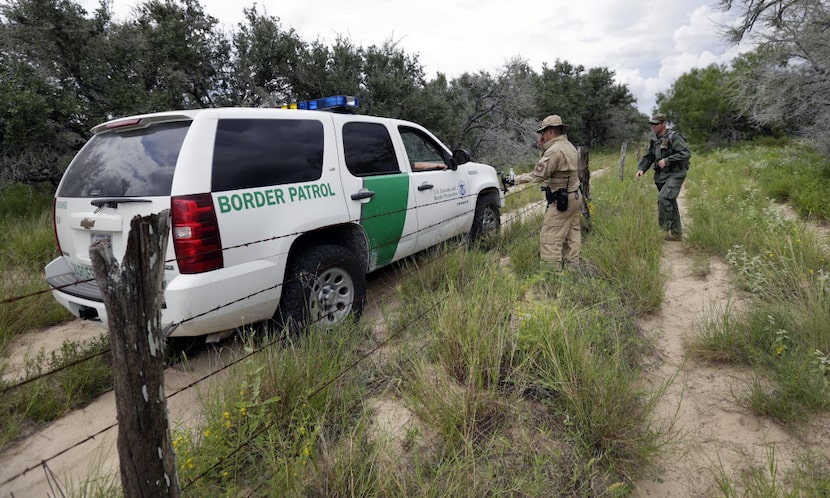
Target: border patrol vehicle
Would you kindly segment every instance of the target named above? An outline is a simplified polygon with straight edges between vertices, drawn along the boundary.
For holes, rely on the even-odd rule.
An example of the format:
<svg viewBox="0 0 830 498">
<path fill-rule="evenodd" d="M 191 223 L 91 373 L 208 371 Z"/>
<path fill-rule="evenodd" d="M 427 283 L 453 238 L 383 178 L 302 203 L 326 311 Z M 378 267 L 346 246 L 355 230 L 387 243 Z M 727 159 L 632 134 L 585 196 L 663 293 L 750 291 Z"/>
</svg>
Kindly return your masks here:
<svg viewBox="0 0 830 498">
<path fill-rule="evenodd" d="M 353 109 L 358 103 L 355 97 L 337 96 L 294 104 L 289 108 L 222 108 L 160 112 L 113 120 L 92 128 L 93 135 L 69 165 L 57 189 L 54 204 L 54 227 L 60 255 L 46 267 L 47 280 L 57 301 L 79 318 L 107 323 L 107 313 L 92 270 L 88 247 L 101 239 L 109 242 L 117 259 L 124 256 L 131 218 L 170 209 L 171 236 L 164 272 L 162 324 L 168 336 L 208 336 L 208 341 L 241 326 L 274 318 L 281 323 L 335 325 L 351 315 L 358 318 L 365 302 L 367 273 L 459 235 L 467 234 L 473 239 L 500 229 L 499 213 L 505 202 L 494 167 L 472 162 L 466 150 L 451 151 L 424 127 L 406 121 L 338 111 Z"/>
</svg>

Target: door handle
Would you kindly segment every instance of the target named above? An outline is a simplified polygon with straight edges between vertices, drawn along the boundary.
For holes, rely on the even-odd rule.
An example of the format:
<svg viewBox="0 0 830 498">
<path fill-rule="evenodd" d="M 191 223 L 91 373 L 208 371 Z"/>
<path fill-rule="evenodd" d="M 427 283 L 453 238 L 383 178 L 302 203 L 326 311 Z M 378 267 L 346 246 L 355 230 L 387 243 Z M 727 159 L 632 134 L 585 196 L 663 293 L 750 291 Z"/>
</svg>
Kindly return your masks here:
<svg viewBox="0 0 830 498">
<path fill-rule="evenodd" d="M 375 192 L 368 190 L 362 189 L 356 193 L 351 194 L 351 199 L 356 201 L 359 200 L 367 199 L 371 198 L 375 196 Z"/>
<path fill-rule="evenodd" d="M 434 185 L 427 183 L 423 183 L 417 187 L 417 190 L 421 191 L 428 190 L 434 188 Z"/>
</svg>

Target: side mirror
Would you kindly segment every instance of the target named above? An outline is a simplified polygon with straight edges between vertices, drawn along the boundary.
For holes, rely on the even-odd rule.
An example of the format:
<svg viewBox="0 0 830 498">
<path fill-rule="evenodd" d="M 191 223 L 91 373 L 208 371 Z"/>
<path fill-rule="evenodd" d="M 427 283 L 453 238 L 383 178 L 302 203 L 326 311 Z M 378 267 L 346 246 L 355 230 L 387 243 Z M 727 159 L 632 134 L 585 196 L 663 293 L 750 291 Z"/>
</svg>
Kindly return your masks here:
<svg viewBox="0 0 830 498">
<path fill-rule="evenodd" d="M 469 151 L 462 149 L 454 149 L 452 152 L 452 157 L 456 165 L 461 165 L 470 162 L 471 159 Z"/>
</svg>

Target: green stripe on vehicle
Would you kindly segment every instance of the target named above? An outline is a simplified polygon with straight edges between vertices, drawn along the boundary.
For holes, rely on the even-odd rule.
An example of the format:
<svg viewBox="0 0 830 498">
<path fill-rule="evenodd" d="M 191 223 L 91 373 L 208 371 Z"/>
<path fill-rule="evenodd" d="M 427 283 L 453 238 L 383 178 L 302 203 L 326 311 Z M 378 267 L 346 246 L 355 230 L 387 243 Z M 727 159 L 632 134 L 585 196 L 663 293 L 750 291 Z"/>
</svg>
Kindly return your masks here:
<svg viewBox="0 0 830 498">
<path fill-rule="evenodd" d="M 407 213 L 409 178 L 408 174 L 398 174 L 364 178 L 364 188 L 376 193 L 369 202 L 363 203 L 360 223 L 366 232 L 369 240 L 371 255 L 377 267 L 390 263 L 395 255 L 402 234 Z"/>
</svg>

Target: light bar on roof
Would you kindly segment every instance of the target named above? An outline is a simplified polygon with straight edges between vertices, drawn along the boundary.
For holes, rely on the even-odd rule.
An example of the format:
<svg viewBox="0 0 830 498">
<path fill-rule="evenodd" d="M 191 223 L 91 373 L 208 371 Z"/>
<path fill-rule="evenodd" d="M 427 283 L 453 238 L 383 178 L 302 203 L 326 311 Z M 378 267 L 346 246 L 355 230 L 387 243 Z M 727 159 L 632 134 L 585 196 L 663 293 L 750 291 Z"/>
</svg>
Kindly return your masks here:
<svg viewBox="0 0 830 498">
<path fill-rule="evenodd" d="M 286 109 L 317 110 L 330 110 L 339 111 L 355 109 L 359 106 L 359 98 L 352 96 L 339 95 L 337 96 L 332 96 L 294 103 L 281 105 L 281 108 Z"/>
</svg>

